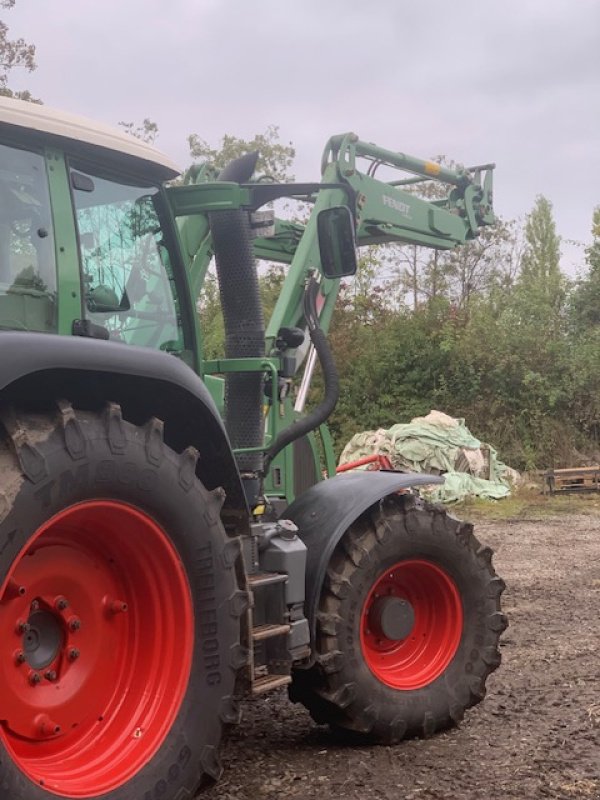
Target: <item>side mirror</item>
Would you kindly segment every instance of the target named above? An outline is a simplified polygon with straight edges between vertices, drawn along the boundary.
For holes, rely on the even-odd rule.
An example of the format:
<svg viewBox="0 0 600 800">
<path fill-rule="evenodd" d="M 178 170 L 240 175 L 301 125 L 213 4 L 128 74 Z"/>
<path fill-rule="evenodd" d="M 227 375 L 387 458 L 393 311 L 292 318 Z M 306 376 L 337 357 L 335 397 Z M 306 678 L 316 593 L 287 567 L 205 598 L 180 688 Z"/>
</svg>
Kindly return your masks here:
<svg viewBox="0 0 600 800">
<path fill-rule="evenodd" d="M 317 225 L 321 262 L 321 271 L 326 278 L 334 279 L 354 275 L 357 270 L 356 245 L 353 218 L 350 209 L 346 206 L 337 206 L 320 211 L 317 218 Z"/>
</svg>

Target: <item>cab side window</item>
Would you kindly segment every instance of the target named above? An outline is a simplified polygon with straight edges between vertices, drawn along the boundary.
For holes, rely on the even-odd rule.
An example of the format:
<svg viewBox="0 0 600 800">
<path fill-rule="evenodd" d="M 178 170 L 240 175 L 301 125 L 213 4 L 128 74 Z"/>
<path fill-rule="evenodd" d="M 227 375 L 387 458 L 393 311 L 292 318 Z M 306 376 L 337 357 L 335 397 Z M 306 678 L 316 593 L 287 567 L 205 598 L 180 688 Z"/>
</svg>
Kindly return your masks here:
<svg viewBox="0 0 600 800">
<path fill-rule="evenodd" d="M 176 352 L 183 349 L 183 338 L 175 283 L 168 250 L 165 243 L 156 206 L 158 189 L 111 180 L 72 166 L 71 179 L 79 238 L 85 313 L 88 319 L 105 328 L 111 340 Z"/>
<path fill-rule="evenodd" d="M 56 294 L 57 284 L 54 239 L 45 162 L 42 154 L 0 144 L 0 327 L 20 330 L 52 332 L 56 330 Z"/>
</svg>

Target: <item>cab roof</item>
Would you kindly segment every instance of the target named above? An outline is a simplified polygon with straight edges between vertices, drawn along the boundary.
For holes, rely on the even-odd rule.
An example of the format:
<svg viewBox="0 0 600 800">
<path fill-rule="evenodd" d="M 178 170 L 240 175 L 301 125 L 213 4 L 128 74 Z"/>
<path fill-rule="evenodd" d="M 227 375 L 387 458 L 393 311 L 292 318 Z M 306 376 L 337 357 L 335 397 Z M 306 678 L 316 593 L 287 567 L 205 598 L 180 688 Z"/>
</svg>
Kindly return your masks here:
<svg viewBox="0 0 600 800">
<path fill-rule="evenodd" d="M 147 170 L 155 179 L 169 180 L 179 175 L 181 171 L 173 161 L 154 147 L 130 135 L 106 125 L 75 115 L 55 110 L 47 106 L 0 96 L 0 130 L 8 128 L 21 129 L 25 132 L 36 132 L 69 142 L 77 154 L 98 158 L 100 148 L 102 157 L 122 164 L 126 162 L 130 168 Z"/>
</svg>

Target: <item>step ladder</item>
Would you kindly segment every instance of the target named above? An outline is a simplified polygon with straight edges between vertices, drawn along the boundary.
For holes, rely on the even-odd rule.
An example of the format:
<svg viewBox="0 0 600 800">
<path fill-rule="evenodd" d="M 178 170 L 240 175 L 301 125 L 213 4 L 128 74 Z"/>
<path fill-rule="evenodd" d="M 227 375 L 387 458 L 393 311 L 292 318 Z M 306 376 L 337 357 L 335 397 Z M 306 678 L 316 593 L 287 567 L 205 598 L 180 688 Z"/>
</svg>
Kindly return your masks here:
<svg viewBox="0 0 600 800">
<path fill-rule="evenodd" d="M 282 589 L 288 578 L 287 574 L 268 572 L 259 572 L 248 575 L 248 584 L 254 600 L 249 609 L 250 650 L 250 659 L 249 666 L 251 694 L 257 696 L 268 692 L 291 683 L 290 663 L 282 659 L 273 663 L 257 666 L 255 662 L 255 646 L 270 640 L 280 643 L 282 654 L 287 649 L 287 636 L 292 628 L 290 624 L 275 622 L 264 623 L 256 625 L 254 621 L 254 613 L 255 601 L 260 593 L 268 592 L 274 587 L 279 585 Z"/>
</svg>

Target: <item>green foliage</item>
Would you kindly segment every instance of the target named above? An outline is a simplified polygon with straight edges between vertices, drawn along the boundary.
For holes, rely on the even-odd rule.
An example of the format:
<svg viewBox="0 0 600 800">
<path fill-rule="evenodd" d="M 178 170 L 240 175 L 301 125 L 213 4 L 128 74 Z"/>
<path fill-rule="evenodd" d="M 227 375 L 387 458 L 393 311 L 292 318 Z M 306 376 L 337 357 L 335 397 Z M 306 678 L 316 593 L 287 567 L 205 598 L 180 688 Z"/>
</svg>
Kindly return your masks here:
<svg viewBox="0 0 600 800">
<path fill-rule="evenodd" d="M 565 299 L 565 281 L 560 269 L 560 239 L 557 235 L 550 202 L 544 196 L 538 196 L 534 207 L 527 219 L 525 229 L 526 244 L 522 260 L 519 281 L 520 292 L 523 302 L 523 315 L 535 317 L 538 322 L 555 323 Z"/>
<path fill-rule="evenodd" d="M 572 355 L 569 367 L 569 376 L 575 399 L 573 412 L 576 422 L 589 438 L 593 438 L 597 443 L 600 439 L 600 206 L 593 211 L 592 228 L 592 243 L 586 251 L 587 274 L 575 284 L 570 300 L 569 309 L 570 314 Z"/>
<path fill-rule="evenodd" d="M 204 282 L 202 295 L 198 308 L 201 323 L 203 355 L 205 359 L 215 359 L 224 356 L 224 343 L 225 339 L 223 318 L 216 275 L 212 271 L 207 274 Z"/>
<path fill-rule="evenodd" d="M 378 291 L 383 259 L 389 272 L 389 253 L 371 252 L 367 264 L 361 265 L 358 281 L 343 292 L 330 336 L 341 376 L 341 398 L 331 423 L 338 452 L 355 432 L 408 421 L 435 408 L 465 419 L 480 438 L 499 448 L 502 459 L 521 470 L 567 465 L 579 457 L 576 448 L 594 454 L 600 438 L 600 327 L 589 314 L 580 320 L 580 333 L 575 337 L 567 326 L 564 311 L 568 288 L 559 268 L 559 243 L 549 202 L 539 197 L 525 227 L 525 252 L 522 258 L 520 232 L 514 224 L 501 223 L 476 242 L 438 257 L 404 248 L 393 252 L 419 261 L 417 302 L 410 281 L 399 285 L 405 296 Z M 589 276 L 580 284 L 590 310 L 599 311 L 600 293 L 593 282 L 600 253 L 597 236 L 588 252 Z M 600 234 L 600 212 L 595 213 L 596 232 Z"/>
<path fill-rule="evenodd" d="M 289 170 L 292 165 L 295 155 L 295 150 L 291 143 L 284 144 L 279 141 L 279 130 L 277 126 L 269 125 L 263 133 L 255 135 L 251 140 L 245 140 L 229 134 L 224 135 L 219 146 L 214 148 L 196 134 L 188 135 L 188 141 L 191 157 L 196 160 L 207 161 L 218 169 L 222 169 L 232 160 L 250 152 L 259 151 L 259 158 L 257 168 L 258 173 L 264 173 L 278 181 L 290 180 Z"/>
<path fill-rule="evenodd" d="M 586 252 L 587 260 L 592 271 L 596 272 L 600 272 L 600 205 L 594 209 L 592 224 L 592 232 L 593 240 L 591 245 Z"/>
<path fill-rule="evenodd" d="M 592 224 L 592 244 L 586 251 L 586 261 L 588 268 L 587 275 L 578 281 L 571 297 L 570 310 L 571 322 L 575 331 L 580 334 L 585 334 L 588 328 L 600 325 L 600 206 L 594 210 Z"/>
<path fill-rule="evenodd" d="M 329 335 L 340 377 L 340 398 L 330 425 L 338 453 L 355 432 L 406 422 L 435 408 L 464 419 L 477 436 L 498 448 L 502 460 L 519 469 L 541 469 L 579 463 L 577 450 L 594 454 L 600 439 L 600 208 L 594 212 L 592 245 L 587 252 L 588 273 L 573 288 L 568 285 L 559 268 L 560 245 L 549 201 L 539 196 L 524 226 L 501 220 L 494 226 L 483 229 L 479 238 L 454 251 L 438 252 L 409 246 L 367 247 L 361 251 L 357 276 L 343 284 Z M 206 357 L 215 357 L 223 352 L 223 328 L 215 280 L 209 277 L 201 304 Z M 208 158 L 219 167 L 260 144 L 258 136 L 249 142 L 224 136 L 225 152 L 220 154 L 203 143 L 196 155 Z M 267 320 L 279 293 L 284 274 L 281 267 L 269 267 L 259 278 Z M 273 173 L 287 170 L 289 162 L 267 149 L 263 168 Z M 308 402 L 317 404 L 324 388 L 318 369 Z"/>
<path fill-rule="evenodd" d="M 587 438 L 600 443 L 600 324 L 597 323 L 572 340 L 569 366 L 567 377 L 572 398 L 571 413 L 574 421 Z M 596 295 L 596 303 L 600 301 L 600 295 Z"/>
<path fill-rule="evenodd" d="M 122 121 L 117 124 L 127 133 L 149 144 L 154 144 L 157 136 L 158 136 L 158 124 L 146 117 L 141 124 L 139 124 L 132 122 L 126 122 Z"/>
<path fill-rule="evenodd" d="M 497 289 L 508 288 L 514 284 L 520 260 L 521 241 L 515 223 L 499 220 L 494 226 L 483 228 L 477 239 L 453 250 L 445 251 L 434 251 L 412 245 L 406 246 L 390 245 L 383 255 L 386 268 L 391 277 L 391 285 L 415 311 L 423 303 L 435 302 L 440 297 L 448 299 L 456 309 L 465 310 L 472 300 L 482 294 L 488 294 Z"/>
<path fill-rule="evenodd" d="M 15 91 L 8 86 L 9 77 L 13 69 L 24 69 L 30 72 L 36 68 L 35 59 L 35 46 L 27 43 L 24 39 L 10 39 L 8 26 L 0 19 L 0 95 L 28 101 L 39 102 L 32 97 L 29 91 L 25 90 Z M 15 4 L 15 0 L 0 0 L 0 9 L 11 9 Z"/>
</svg>

